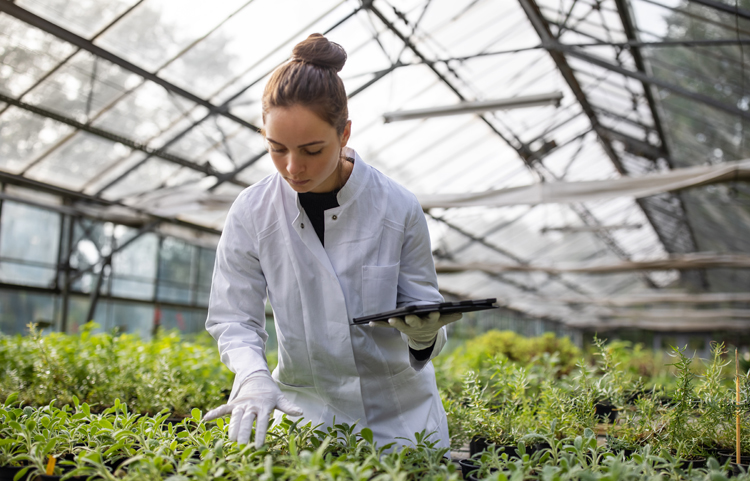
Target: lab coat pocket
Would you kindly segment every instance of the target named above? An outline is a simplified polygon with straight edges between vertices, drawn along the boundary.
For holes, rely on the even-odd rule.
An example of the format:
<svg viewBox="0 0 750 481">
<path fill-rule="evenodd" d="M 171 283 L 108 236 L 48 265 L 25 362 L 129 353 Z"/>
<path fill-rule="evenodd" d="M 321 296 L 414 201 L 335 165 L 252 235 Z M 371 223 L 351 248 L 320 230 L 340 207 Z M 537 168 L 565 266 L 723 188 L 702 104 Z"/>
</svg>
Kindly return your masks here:
<svg viewBox="0 0 750 481">
<path fill-rule="evenodd" d="M 410 434 L 424 430 L 428 432 L 437 431 L 440 421 L 439 414 L 436 409 L 436 405 L 441 403 L 440 398 L 435 386 L 434 373 L 429 363 L 423 370 L 418 372 L 409 367 L 394 375 L 392 380 L 402 421 Z"/>
<path fill-rule="evenodd" d="M 398 280 L 400 268 L 400 263 L 386 266 L 363 266 L 362 271 L 362 295 L 363 311 L 362 315 L 370 315 L 385 311 L 396 309 Z"/>
</svg>

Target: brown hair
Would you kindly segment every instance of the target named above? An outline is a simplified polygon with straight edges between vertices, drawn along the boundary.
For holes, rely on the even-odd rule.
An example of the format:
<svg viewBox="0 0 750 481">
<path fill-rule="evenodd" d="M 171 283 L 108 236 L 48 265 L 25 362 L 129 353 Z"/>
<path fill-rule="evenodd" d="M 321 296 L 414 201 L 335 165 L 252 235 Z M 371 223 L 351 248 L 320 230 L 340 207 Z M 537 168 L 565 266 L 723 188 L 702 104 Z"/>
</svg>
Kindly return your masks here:
<svg viewBox="0 0 750 481">
<path fill-rule="evenodd" d="M 274 71 L 265 88 L 262 99 L 262 113 L 264 121 L 269 110 L 274 107 L 287 107 L 295 105 L 301 105 L 307 108 L 334 127 L 340 136 L 343 132 L 348 118 L 347 97 L 343 83 L 338 73 L 343 67 L 347 58 L 346 52 L 339 44 L 331 42 L 322 35 L 315 33 L 296 45 L 293 51 L 292 58 Z"/>
</svg>

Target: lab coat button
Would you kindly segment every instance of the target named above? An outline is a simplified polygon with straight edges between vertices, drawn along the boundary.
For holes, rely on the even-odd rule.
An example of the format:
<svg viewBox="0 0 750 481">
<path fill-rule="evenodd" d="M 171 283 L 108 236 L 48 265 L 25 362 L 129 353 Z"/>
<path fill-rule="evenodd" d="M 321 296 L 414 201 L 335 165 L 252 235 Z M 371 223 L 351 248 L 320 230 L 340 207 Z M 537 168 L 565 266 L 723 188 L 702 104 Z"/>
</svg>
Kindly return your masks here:
<svg viewBox="0 0 750 481">
<path fill-rule="evenodd" d="M 333 220 L 337 220 L 337 215 L 333 215 L 332 218 Z"/>
<path fill-rule="evenodd" d="M 304 229 L 305 226 L 303 222 L 302 224 L 301 222 L 300 227 Z"/>
</svg>

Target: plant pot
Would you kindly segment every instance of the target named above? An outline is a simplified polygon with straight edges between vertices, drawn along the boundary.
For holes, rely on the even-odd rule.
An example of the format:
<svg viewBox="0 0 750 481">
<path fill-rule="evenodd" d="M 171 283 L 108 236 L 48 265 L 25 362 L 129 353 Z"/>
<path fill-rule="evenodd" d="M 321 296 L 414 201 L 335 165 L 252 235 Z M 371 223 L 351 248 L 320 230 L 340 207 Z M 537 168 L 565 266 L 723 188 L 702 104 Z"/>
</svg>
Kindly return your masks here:
<svg viewBox="0 0 750 481">
<path fill-rule="evenodd" d="M 461 469 L 461 472 L 464 479 L 467 479 L 468 476 L 479 468 L 478 464 L 474 460 L 469 458 L 470 459 L 461 459 L 457 461 Z"/>
<path fill-rule="evenodd" d="M 595 404 L 595 414 L 596 418 L 600 420 L 600 422 L 610 424 L 614 423 L 618 415 L 618 411 L 615 406 L 611 403 L 606 400 L 604 401 L 600 401 Z"/>
<path fill-rule="evenodd" d="M 515 445 L 500 445 L 498 446 L 497 447 L 499 452 L 502 448 L 502 452 L 506 453 L 510 459 L 512 457 L 518 458 L 517 446 Z"/>
<path fill-rule="evenodd" d="M 473 456 L 478 453 L 485 451 L 489 443 L 486 438 L 479 436 L 474 436 L 470 441 L 469 446 L 470 456 L 474 457 Z"/>
<path fill-rule="evenodd" d="M 536 443 L 531 445 L 527 447 L 527 452 L 531 455 L 539 451 L 541 451 L 547 449 L 551 449 L 551 445 L 549 443 L 545 442 L 539 442 L 541 443 Z"/>
<path fill-rule="evenodd" d="M 0 481 L 13 481 L 15 475 L 24 467 L 2 466 L 0 469 Z M 28 475 L 26 475 L 20 479 L 24 481 L 28 479 Z"/>
<path fill-rule="evenodd" d="M 730 463 L 729 465 L 730 469 L 728 473 L 729 477 L 737 476 L 741 474 L 750 472 L 750 464 L 741 463 L 743 464 Z"/>
<path fill-rule="evenodd" d="M 697 457 L 695 458 L 687 459 L 683 459 L 684 464 L 693 468 L 694 469 L 701 468 L 705 468 L 707 464 L 707 458 L 703 457 Z"/>
<path fill-rule="evenodd" d="M 507 453 L 509 457 L 518 457 L 517 450 L 517 446 L 513 445 L 499 445 L 487 441 L 487 438 L 476 436 L 471 439 L 469 446 L 469 450 L 472 457 L 476 454 L 484 452 L 489 445 L 495 444 L 497 450 Z M 527 453 L 530 448 L 527 448 Z"/>
<path fill-rule="evenodd" d="M 475 470 L 473 473 L 468 475 L 468 477 L 464 478 L 470 481 L 480 481 L 480 478 L 479 478 L 473 474 L 477 472 Z M 498 469 L 496 468 L 490 468 L 490 472 L 493 473 L 498 471 Z"/>
<path fill-rule="evenodd" d="M 717 453 L 717 459 L 720 464 L 724 464 L 728 461 L 732 463 L 736 464 L 736 452 L 732 450 L 719 450 Z M 746 465 L 750 464 L 750 455 L 746 454 L 741 454 L 740 459 L 740 465 Z"/>
</svg>

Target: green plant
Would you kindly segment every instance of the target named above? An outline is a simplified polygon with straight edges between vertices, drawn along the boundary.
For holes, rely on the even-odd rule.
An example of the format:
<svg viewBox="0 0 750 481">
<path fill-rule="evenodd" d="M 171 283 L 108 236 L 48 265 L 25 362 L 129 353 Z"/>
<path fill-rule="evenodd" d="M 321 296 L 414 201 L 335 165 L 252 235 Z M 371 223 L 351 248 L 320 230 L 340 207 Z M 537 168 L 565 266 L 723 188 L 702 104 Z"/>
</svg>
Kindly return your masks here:
<svg viewBox="0 0 750 481">
<path fill-rule="evenodd" d="M 692 360 L 683 354 L 687 347 L 682 348 L 672 347 L 669 353 L 675 360 L 671 365 L 677 370 L 677 388 L 674 393 L 673 398 L 674 404 L 667 412 L 667 420 L 663 431 L 657 438 L 659 444 L 680 458 L 691 459 L 704 454 L 696 424 L 693 420 L 694 402 L 694 385 L 695 375 L 692 370 Z"/>
</svg>

